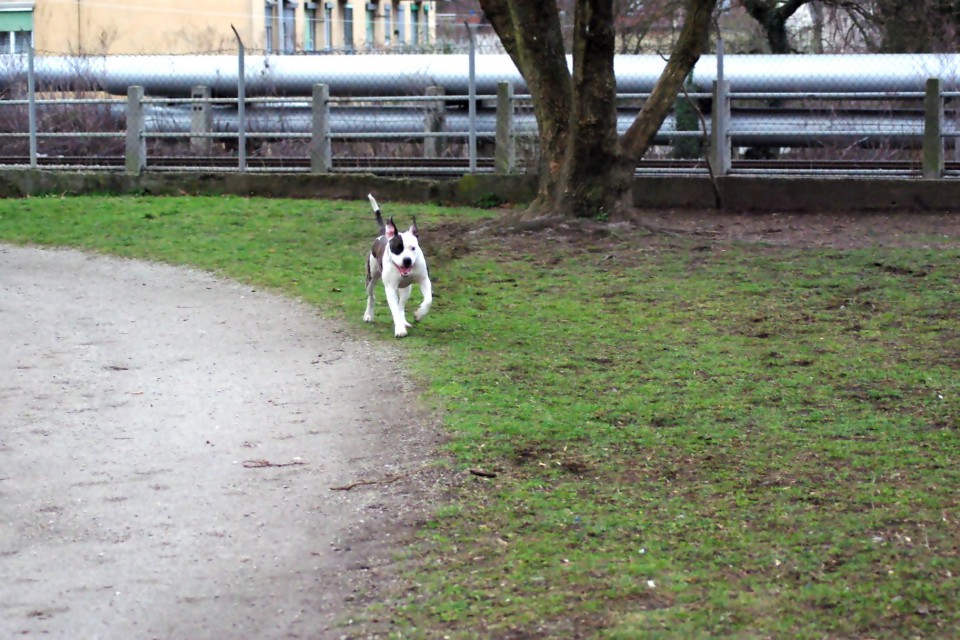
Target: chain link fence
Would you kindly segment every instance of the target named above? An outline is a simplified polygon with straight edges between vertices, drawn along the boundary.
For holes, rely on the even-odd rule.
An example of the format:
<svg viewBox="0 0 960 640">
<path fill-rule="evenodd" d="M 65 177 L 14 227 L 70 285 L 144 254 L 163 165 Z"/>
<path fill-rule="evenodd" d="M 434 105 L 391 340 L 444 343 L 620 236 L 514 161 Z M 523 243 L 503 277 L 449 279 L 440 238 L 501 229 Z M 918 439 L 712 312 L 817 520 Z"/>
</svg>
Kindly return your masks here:
<svg viewBox="0 0 960 640">
<path fill-rule="evenodd" d="M 394 42 L 379 48 L 345 47 L 283 55 L 238 46 L 181 55 L 121 56 L 76 56 L 50 50 L 0 55 L 0 166 L 82 167 L 119 170 L 356 171 L 406 175 L 529 170 L 537 164 L 536 123 L 524 83 L 490 27 L 438 16 L 430 41 Z M 719 145 L 709 140 L 718 115 L 729 102 L 728 120 L 723 129 L 729 172 L 886 172 L 916 176 L 923 172 L 924 137 L 938 117 L 936 137 L 946 158 L 941 176 L 956 173 L 960 58 L 955 54 L 894 55 L 880 56 L 856 53 L 782 56 L 744 54 L 743 34 L 725 30 L 722 44 L 714 37 L 711 54 L 704 55 L 638 171 L 707 173 L 707 160 Z M 644 47 L 623 41 L 616 63 L 621 133 L 629 126 L 658 77 L 673 35 L 671 30 Z M 926 82 L 932 77 L 940 80 L 936 99 L 929 105 Z M 505 81 L 512 89 L 512 98 L 497 97 Z M 130 87 L 144 88 L 134 105 Z M 318 86 L 325 88 L 322 103 L 317 101 Z M 131 152 L 143 155 L 130 165 Z M 138 129 L 131 134 L 131 113 Z"/>
</svg>

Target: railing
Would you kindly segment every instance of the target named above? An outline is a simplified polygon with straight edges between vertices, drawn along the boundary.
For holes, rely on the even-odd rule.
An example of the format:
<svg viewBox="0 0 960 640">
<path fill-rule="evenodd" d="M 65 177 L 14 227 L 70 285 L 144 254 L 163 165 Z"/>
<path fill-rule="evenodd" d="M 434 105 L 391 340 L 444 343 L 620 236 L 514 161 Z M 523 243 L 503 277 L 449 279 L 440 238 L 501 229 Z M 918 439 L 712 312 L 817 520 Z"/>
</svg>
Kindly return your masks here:
<svg viewBox="0 0 960 640">
<path fill-rule="evenodd" d="M 214 98 L 210 87 L 194 87 L 190 98 L 147 97 L 141 87 L 129 86 L 127 98 L 39 97 L 30 72 L 26 99 L 0 100 L 0 108 L 27 108 L 27 130 L 0 132 L 0 167 L 76 168 L 130 172 L 184 170 L 280 171 L 326 173 L 363 171 L 412 175 L 457 175 L 469 172 L 507 174 L 521 171 L 534 163 L 537 135 L 528 95 L 515 95 L 512 84 L 500 82 L 494 95 L 445 95 L 440 87 L 428 87 L 424 95 L 361 97 L 331 96 L 328 85 L 316 84 L 310 98 L 260 97 Z M 955 110 L 946 118 L 945 101 L 960 99 L 960 93 L 944 91 L 939 79 L 928 79 L 925 92 L 730 92 L 729 81 L 716 80 L 711 93 L 689 93 L 682 97 L 702 106 L 702 124 L 683 131 L 671 115 L 654 142 L 665 146 L 685 138 L 698 138 L 705 151 L 704 158 L 676 162 L 655 158 L 642 161 L 637 172 L 708 172 L 719 176 L 744 172 L 885 174 L 933 178 L 960 175 L 956 162 L 946 163 L 946 149 L 960 153 L 960 128 Z M 885 145 L 910 151 L 911 157 L 893 162 L 795 162 L 761 163 L 738 159 L 737 147 L 809 147 L 828 143 L 853 147 Z M 44 120 L 37 111 L 63 107 L 104 108 L 111 124 L 96 130 L 40 130 Z M 60 138 L 125 141 L 121 164 L 115 154 L 43 157 L 38 142 Z M 406 145 L 404 152 L 358 160 L 355 154 L 334 152 L 334 145 L 386 144 Z M 279 142 L 297 144 L 301 156 L 250 158 L 247 149 Z M 626 130 L 648 93 L 621 94 L 620 131 Z M 857 106 L 842 115 L 824 115 L 842 101 L 861 105 L 871 102 L 889 105 L 882 114 Z M 833 106 L 821 109 L 794 106 L 765 108 L 759 116 L 755 105 L 804 100 Z M 29 156 L 4 151 L 5 141 L 29 141 Z M 215 144 L 236 145 L 235 163 L 215 154 Z M 190 151 L 171 158 L 162 148 L 172 143 Z M 386 122 L 379 116 L 390 109 L 395 119 Z M 463 146 L 459 155 L 448 152 L 451 144 Z M 527 158 L 520 149 L 534 149 Z"/>
<path fill-rule="evenodd" d="M 1 101 L 0 106 L 26 105 L 32 110 L 48 106 L 104 106 L 126 125 L 123 131 L 39 131 L 34 124 L 29 131 L 0 133 L 0 147 L 6 139 L 29 138 L 31 153 L 28 166 L 38 167 L 37 141 L 52 138 L 125 139 L 125 171 L 231 169 L 222 159 L 210 163 L 214 141 L 236 143 L 242 130 L 248 145 L 264 141 L 298 141 L 309 150 L 305 158 L 289 158 L 289 163 L 260 163 L 247 167 L 246 155 L 240 153 L 234 171 L 294 171 L 320 173 L 380 170 L 389 173 L 389 163 L 343 162 L 333 154 L 333 143 L 386 142 L 414 142 L 420 145 L 418 158 L 428 159 L 419 168 L 413 158 L 396 159 L 405 174 L 463 173 L 469 171 L 507 174 L 523 170 L 524 162 L 518 155 L 518 144 L 536 145 L 536 124 L 529 112 L 530 96 L 513 94 L 512 85 L 502 82 L 496 95 L 479 95 L 474 99 L 487 105 L 476 120 L 465 122 L 462 113 L 448 105 L 465 103 L 467 96 L 447 96 L 434 91 L 425 96 L 331 97 L 326 85 L 316 85 L 311 101 L 294 98 L 247 98 L 246 122 L 236 110 L 220 111 L 215 121 L 213 109 L 236 106 L 236 98 L 212 98 L 207 87 L 196 87 L 191 98 L 172 99 L 146 97 L 140 87 L 130 87 L 127 99 L 45 99 Z M 768 93 L 730 93 L 728 87 L 718 82 L 710 94 L 690 93 L 688 99 L 709 102 L 713 108 L 703 115 L 707 130 L 680 131 L 670 120 L 656 137 L 656 143 L 664 146 L 684 137 L 703 140 L 707 159 L 672 163 L 679 171 L 707 171 L 706 160 L 715 176 L 739 171 L 734 147 L 756 145 L 800 147 L 832 142 L 850 145 L 884 144 L 921 150 L 919 162 L 895 165 L 929 179 L 955 173 L 946 170 L 945 147 L 957 148 L 958 129 L 954 120 L 945 118 L 944 101 L 960 97 L 960 92 L 943 92 L 938 79 L 929 79 L 926 93 L 837 94 L 803 94 L 806 100 L 898 101 L 917 104 L 916 112 L 871 116 L 865 111 L 844 118 L 817 118 L 813 111 L 794 118 L 772 110 L 757 118 L 731 107 L 735 102 L 798 99 L 796 94 Z M 147 144 L 170 141 L 189 143 L 189 151 L 179 165 L 166 160 L 152 164 Z M 475 160 L 464 164 L 442 153 L 445 143 L 470 144 L 474 144 L 465 154 Z M 401 107 L 399 121 L 380 127 L 375 114 L 387 108 Z M 668 171 L 670 163 L 641 163 L 639 171 Z M 117 169 L 116 163 L 98 164 L 87 159 L 81 164 L 84 169 Z M 635 109 L 623 109 L 620 128 L 624 130 L 635 115 Z M 644 93 L 619 96 L 623 102 L 634 103 L 647 97 Z M 42 165 L 51 168 L 75 168 L 79 165 L 58 164 L 47 159 Z M 1 151 L 0 166 L 20 166 Z M 478 140 L 489 153 L 476 163 Z M 282 112 L 266 118 L 257 108 Z M 784 163 L 772 167 L 784 172 Z"/>
</svg>

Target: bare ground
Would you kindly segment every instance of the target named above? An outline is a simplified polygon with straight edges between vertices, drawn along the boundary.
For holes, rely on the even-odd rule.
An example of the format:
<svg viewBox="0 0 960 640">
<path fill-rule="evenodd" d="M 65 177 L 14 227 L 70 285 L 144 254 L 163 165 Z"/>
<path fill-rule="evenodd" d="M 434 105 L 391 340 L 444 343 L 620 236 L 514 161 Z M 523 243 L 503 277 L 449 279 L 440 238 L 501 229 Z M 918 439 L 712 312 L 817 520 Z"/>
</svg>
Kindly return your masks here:
<svg viewBox="0 0 960 640">
<path fill-rule="evenodd" d="M 373 599 L 392 577 L 394 557 L 414 528 L 429 514 L 439 477 L 431 465 L 437 438 L 436 423 L 418 406 L 416 390 L 389 346 L 357 340 L 307 306 L 199 272 L 63 251 L 0 247 L 0 637 L 103 638 L 329 638 L 366 636 L 347 619 L 352 610 Z"/>
<path fill-rule="evenodd" d="M 801 249 L 814 248 L 855 249 L 872 246 L 952 248 L 960 247 L 960 215 L 922 212 L 882 213 L 835 213 L 757 214 L 718 212 L 714 210 L 634 210 L 628 219 L 610 223 L 587 220 L 556 219 L 549 217 L 532 220 L 523 219 L 507 209 L 500 218 L 477 225 L 450 223 L 429 230 L 429 247 L 439 247 L 440 259 L 456 258 L 475 250 L 477 242 L 492 241 L 505 249 L 536 259 L 547 259 L 558 251 L 601 253 L 605 251 L 627 252 L 669 246 L 680 239 L 705 249 L 737 243 L 764 247 Z"/>
</svg>

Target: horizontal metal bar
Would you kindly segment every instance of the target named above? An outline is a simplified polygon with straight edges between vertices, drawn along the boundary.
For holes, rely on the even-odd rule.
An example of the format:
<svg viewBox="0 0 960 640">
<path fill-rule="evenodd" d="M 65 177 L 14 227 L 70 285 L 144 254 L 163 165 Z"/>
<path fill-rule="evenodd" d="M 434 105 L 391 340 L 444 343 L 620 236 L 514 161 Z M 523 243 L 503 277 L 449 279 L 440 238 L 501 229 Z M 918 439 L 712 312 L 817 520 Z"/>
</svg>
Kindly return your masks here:
<svg viewBox="0 0 960 640">
<path fill-rule="evenodd" d="M 168 105 L 177 104 L 236 104 L 238 98 L 168 98 L 146 97 L 141 100 L 141 104 L 164 104 Z M 291 99 L 283 98 L 271 99 L 280 103 L 286 100 L 294 101 Z M 295 100 L 300 103 L 308 103 L 309 101 L 302 98 Z M 259 99 L 250 98 L 246 102 L 252 102 Z"/>
<path fill-rule="evenodd" d="M 78 99 L 63 98 L 65 99 L 36 99 L 33 104 L 42 105 L 52 105 L 57 104 L 61 105 L 68 104 L 123 104 L 127 100 L 119 98 Z M 0 106 L 13 105 L 29 105 L 30 101 L 26 99 L 18 99 L 14 100 L 4 100 L 0 102 Z"/>
<path fill-rule="evenodd" d="M 893 99 L 921 99 L 926 95 L 921 92 L 805 92 L 799 93 L 777 92 L 740 92 L 732 91 L 727 94 L 732 100 L 760 100 L 787 99 L 791 100 L 808 99 L 828 100 L 843 99 L 882 100 Z"/>
<path fill-rule="evenodd" d="M 44 164 L 39 167 L 44 170 L 52 169 L 69 170 L 93 170 L 116 171 L 123 171 L 125 167 L 114 165 L 78 164 Z M 30 167 L 28 162 L 23 164 L 0 164 L 0 168 L 13 168 Z"/>
<path fill-rule="evenodd" d="M 125 138 L 126 132 L 69 132 L 65 133 L 61 132 L 36 132 L 37 138 Z M 18 132 L 14 133 L 0 133 L 0 138 L 29 138 L 29 133 L 23 133 Z"/>
<path fill-rule="evenodd" d="M 407 167 L 397 168 L 377 167 L 376 171 L 399 173 L 422 174 L 440 174 L 461 175 L 468 172 L 467 167 L 453 167 L 449 168 L 441 167 Z M 370 173 L 375 171 L 369 167 L 338 167 L 335 161 L 331 172 L 336 173 Z M 474 173 L 491 173 L 494 171 L 493 167 L 478 167 Z"/>
<path fill-rule="evenodd" d="M 148 133 L 144 133 L 143 137 L 147 139 L 158 138 L 178 138 L 182 139 L 193 138 L 204 138 L 237 139 L 240 135 L 236 132 L 209 133 L 174 132 L 152 132 Z M 250 138 L 279 139 L 308 139 L 312 138 L 312 134 L 308 133 L 284 132 L 257 132 L 245 131 L 245 137 Z"/>
<path fill-rule="evenodd" d="M 753 131 L 742 131 L 732 130 L 728 132 L 728 136 L 743 138 L 762 137 L 774 135 L 780 135 L 793 140 L 800 139 L 816 139 L 828 137 L 859 137 L 868 138 L 898 136 L 903 136 L 919 138 L 923 132 L 919 130 L 913 130 L 903 129 L 901 130 L 838 130 L 834 131 L 830 130 L 811 132 L 774 130 L 766 131 L 761 130 Z"/>
<path fill-rule="evenodd" d="M 813 168 L 807 169 L 793 169 L 785 170 L 781 168 L 764 169 L 760 168 L 732 168 L 731 174 L 787 175 L 838 175 L 891 176 L 899 175 L 905 177 L 920 175 L 921 170 L 901 169 L 861 169 L 843 168 L 817 169 Z"/>
<path fill-rule="evenodd" d="M 206 103 L 213 104 L 235 104 L 238 102 L 237 98 L 174 98 L 144 97 L 141 101 L 142 104 L 202 104 Z M 249 97 L 244 100 L 246 104 L 276 103 L 279 104 L 293 104 L 310 105 L 311 99 L 300 96 L 296 98 L 279 96 L 277 97 Z"/>
<path fill-rule="evenodd" d="M 332 104 L 355 103 L 374 103 L 397 102 L 421 102 L 454 101 L 458 102 L 471 99 L 469 95 L 439 95 L 435 96 L 415 95 L 409 96 L 388 96 L 366 97 L 330 97 L 328 101 Z M 495 100 L 497 95 L 476 95 L 476 100 Z"/>
<path fill-rule="evenodd" d="M 333 140 L 389 139 L 424 138 L 459 138 L 464 139 L 468 137 L 468 133 L 430 132 L 419 131 L 417 132 L 386 132 L 382 133 L 372 132 L 342 133 L 331 133 L 328 137 Z M 493 132 L 477 132 L 478 139 L 494 140 L 495 136 Z"/>
</svg>

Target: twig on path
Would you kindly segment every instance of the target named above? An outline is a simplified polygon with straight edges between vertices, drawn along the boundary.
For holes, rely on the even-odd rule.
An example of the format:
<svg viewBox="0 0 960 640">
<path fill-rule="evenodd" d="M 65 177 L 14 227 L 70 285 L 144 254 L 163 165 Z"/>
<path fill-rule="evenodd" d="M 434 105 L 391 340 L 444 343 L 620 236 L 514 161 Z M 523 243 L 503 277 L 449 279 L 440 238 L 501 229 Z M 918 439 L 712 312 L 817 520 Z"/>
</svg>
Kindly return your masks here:
<svg viewBox="0 0 960 640">
<path fill-rule="evenodd" d="M 294 460 L 290 462 L 282 463 L 274 463 L 264 459 L 258 459 L 254 460 L 247 460 L 242 463 L 244 468 L 255 468 L 278 467 L 285 467 L 292 466 L 305 465 L 308 463 L 301 460 Z"/>
<path fill-rule="evenodd" d="M 390 484 L 404 478 L 409 477 L 435 467 L 431 464 L 427 464 L 417 468 L 413 469 L 404 473 L 387 475 L 380 479 L 374 480 L 363 480 L 337 487 L 330 487 L 330 490 L 337 491 L 349 491 L 357 487 L 373 485 L 383 485 Z"/>
<path fill-rule="evenodd" d="M 339 491 L 348 491 L 360 486 L 375 485 L 381 485 L 390 484 L 398 480 L 412 475 L 420 471 L 420 468 L 406 473 L 387 476 L 378 480 L 368 480 L 358 481 L 347 485 L 335 487 L 330 487 L 330 490 Z"/>
<path fill-rule="evenodd" d="M 494 478 L 498 477 L 498 474 L 494 472 L 490 472 L 477 469 L 470 469 L 469 473 L 475 476 L 486 478 Z"/>
</svg>

